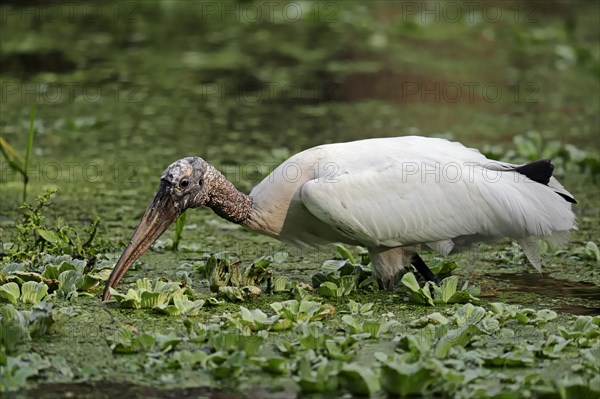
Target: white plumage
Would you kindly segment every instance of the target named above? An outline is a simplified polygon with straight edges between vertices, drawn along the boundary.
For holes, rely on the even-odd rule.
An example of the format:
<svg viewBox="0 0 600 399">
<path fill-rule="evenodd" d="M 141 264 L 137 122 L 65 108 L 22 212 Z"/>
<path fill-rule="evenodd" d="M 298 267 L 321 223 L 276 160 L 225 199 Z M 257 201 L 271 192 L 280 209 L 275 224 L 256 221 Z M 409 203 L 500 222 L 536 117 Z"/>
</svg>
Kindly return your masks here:
<svg viewBox="0 0 600 399">
<path fill-rule="evenodd" d="M 458 244 L 508 237 L 516 239 L 522 246 L 532 264 L 540 271 L 542 258 L 535 250 L 538 237 L 559 245 L 566 240 L 569 231 L 575 228 L 575 216 L 568 201 L 556 192 L 572 197 L 553 177 L 550 186 L 534 181 L 514 170 L 517 166 L 488 159 L 476 150 L 442 139 L 418 137 L 399 137 L 366 140 L 318 146 L 302 152 L 288 159 L 253 189 L 250 195 L 256 207 L 256 215 L 251 218 L 259 222 L 249 226 L 286 241 L 302 245 L 336 241 L 366 246 L 374 259 L 377 276 L 393 276 L 405 266 L 407 257 L 418 249 L 415 245 L 426 244 L 446 256 Z M 379 260 L 388 249 L 397 247 L 391 259 Z"/>
</svg>

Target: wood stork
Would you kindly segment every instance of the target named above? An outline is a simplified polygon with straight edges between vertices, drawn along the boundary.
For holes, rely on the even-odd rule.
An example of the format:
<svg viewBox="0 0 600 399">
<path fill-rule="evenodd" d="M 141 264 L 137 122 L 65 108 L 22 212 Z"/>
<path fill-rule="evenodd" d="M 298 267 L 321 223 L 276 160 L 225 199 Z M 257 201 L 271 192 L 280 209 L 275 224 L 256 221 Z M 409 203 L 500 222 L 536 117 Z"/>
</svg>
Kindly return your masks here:
<svg viewBox="0 0 600 399">
<path fill-rule="evenodd" d="M 469 243 L 507 237 L 517 240 L 529 260 L 537 270 L 541 270 L 542 260 L 538 245 L 540 239 L 559 245 L 567 241 L 570 230 L 577 228 L 571 206 L 576 201 L 552 175 L 553 165 L 547 159 L 520 166 L 488 159 L 478 151 L 443 139 L 411 136 L 373 139 L 318 146 L 298 153 L 281 164 L 247 195 L 238 191 L 219 171 L 199 157 L 186 157 L 171 164 L 162 174 L 157 192 L 110 276 L 103 295 L 104 300 L 110 299 L 110 287 L 114 287 L 132 264 L 186 209 L 207 206 L 224 219 L 291 244 L 312 245 L 337 242 L 367 247 L 381 288 L 392 289 L 394 278 L 411 261 L 426 278 L 434 278 L 417 254 L 420 246 L 425 245 L 444 255 Z"/>
</svg>

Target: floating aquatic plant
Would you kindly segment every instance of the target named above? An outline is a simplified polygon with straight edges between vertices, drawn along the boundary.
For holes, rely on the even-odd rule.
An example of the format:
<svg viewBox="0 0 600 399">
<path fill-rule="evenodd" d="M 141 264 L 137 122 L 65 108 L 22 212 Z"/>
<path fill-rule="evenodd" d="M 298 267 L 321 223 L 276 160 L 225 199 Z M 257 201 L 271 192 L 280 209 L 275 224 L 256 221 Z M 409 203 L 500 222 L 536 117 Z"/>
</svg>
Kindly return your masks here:
<svg viewBox="0 0 600 399">
<path fill-rule="evenodd" d="M 24 303 L 35 304 L 43 300 L 48 295 L 48 286 L 44 283 L 32 281 L 27 281 L 22 284 L 20 288 L 16 282 L 10 282 L 0 286 L 0 298 L 1 298 L 15 305 L 19 300 Z"/>
<path fill-rule="evenodd" d="M 175 292 L 172 297 L 173 304 L 161 307 L 159 307 L 160 311 L 166 314 L 171 315 L 178 315 L 195 316 L 199 314 L 201 309 L 205 305 L 206 301 L 202 299 L 197 300 L 193 301 L 188 299 L 187 295 L 180 292 Z"/>
<path fill-rule="evenodd" d="M 349 294 L 354 290 L 355 286 L 355 280 L 354 276 L 342 276 L 335 282 L 330 281 L 326 281 L 320 284 L 318 288 L 318 292 L 322 297 L 339 298 L 345 296 Z"/>
<path fill-rule="evenodd" d="M 110 269 L 106 267 L 96 268 L 90 272 L 85 272 L 85 262 L 77 259 L 72 259 L 69 261 L 63 261 L 59 264 L 46 264 L 42 272 L 40 273 L 25 270 L 25 264 L 14 263 L 10 264 L 3 268 L 2 273 L 3 279 L 7 282 L 21 286 L 27 284 L 28 290 L 33 282 L 46 286 L 46 292 L 55 293 L 57 297 L 67 299 L 75 297 L 78 291 L 88 291 L 97 288 L 101 282 L 107 280 L 110 273 Z M 9 289 L 14 286 L 10 285 L 3 290 Z M 39 284 L 37 289 L 42 289 Z"/>
<path fill-rule="evenodd" d="M 465 303 L 467 302 L 478 303 L 481 301 L 475 296 L 480 294 L 480 290 L 476 287 L 469 287 L 468 282 L 465 282 L 460 290 L 457 290 L 458 276 L 453 276 L 443 279 L 439 286 L 431 282 L 427 282 L 422 288 L 418 283 L 414 274 L 410 272 L 402 276 L 401 283 L 408 288 L 414 302 L 421 304 L 433 306 L 436 304 L 450 303 Z"/>
<path fill-rule="evenodd" d="M 342 315 L 342 321 L 346 326 L 349 333 L 356 337 L 374 338 L 378 337 L 382 334 L 386 333 L 389 329 L 391 327 L 398 324 L 398 322 L 394 320 L 368 320 L 361 322 L 350 315 Z"/>
<path fill-rule="evenodd" d="M 360 315 L 367 316 L 372 315 L 373 313 L 372 309 L 374 305 L 374 303 L 370 302 L 372 303 L 361 304 L 351 299 L 350 298 L 347 305 L 348 313 L 356 315 Z"/>
<path fill-rule="evenodd" d="M 326 359 L 321 359 L 317 362 L 312 362 L 303 357 L 299 361 L 298 371 L 294 378 L 302 391 L 308 393 L 330 392 L 335 391 L 338 387 L 339 364 L 336 362 L 331 362 Z"/>
<path fill-rule="evenodd" d="M 53 309 L 52 303 L 48 302 L 39 302 L 32 306 L 31 310 L 17 310 L 11 303 L 4 306 L 0 314 L 0 347 L 5 349 L 9 353 L 15 352 L 21 346 L 23 342 L 39 336 L 45 335 L 54 327 L 63 323 L 66 319 L 74 314 L 71 308 L 67 308 Z"/>
<path fill-rule="evenodd" d="M 241 262 L 232 262 L 227 258 L 214 253 L 207 260 L 204 265 L 199 268 L 200 274 L 209 281 L 209 286 L 211 291 L 219 293 L 220 296 L 231 301 L 244 301 L 255 297 L 261 294 L 263 290 L 261 287 L 266 283 L 267 288 L 271 288 L 272 274 L 268 266 L 273 262 L 273 257 L 263 257 L 257 260 L 251 265 L 246 267 L 242 266 Z M 279 286 L 283 285 L 285 289 L 285 283 L 280 282 Z"/>
<path fill-rule="evenodd" d="M 371 270 L 369 255 L 367 251 L 362 249 L 358 258 L 353 255 L 347 248 L 338 243 L 335 247 L 342 260 L 333 259 L 325 261 L 322 266 L 323 271 L 315 274 L 311 278 L 313 287 L 320 289 L 323 284 L 325 289 L 318 291 L 322 296 L 331 297 L 340 297 L 346 295 L 355 289 L 374 289 L 378 286 Z M 354 284 L 349 283 L 352 279 Z"/>
<path fill-rule="evenodd" d="M 114 335 L 108 338 L 111 348 L 114 353 L 128 354 L 133 353 L 152 351 L 158 351 L 164 353 L 174 350 L 183 339 L 173 334 L 166 335 L 158 333 L 143 333 L 136 334 L 129 328 L 123 327 L 116 331 Z"/>
<path fill-rule="evenodd" d="M 259 309 L 250 310 L 240 305 L 240 311 L 228 316 L 228 319 L 230 323 L 241 331 L 247 332 L 275 329 L 285 329 L 291 327 L 291 321 L 285 328 L 280 324 L 279 328 L 274 328 L 279 319 L 279 315 L 269 316 Z"/>
<path fill-rule="evenodd" d="M 381 388 L 379 377 L 373 370 L 371 367 L 367 367 L 356 363 L 352 363 L 348 364 L 345 364 L 340 371 L 339 376 L 342 387 L 349 392 L 355 395 L 362 396 L 370 396 L 378 392 Z"/>
<path fill-rule="evenodd" d="M 389 355 L 378 352 L 374 356 L 381 364 L 381 385 L 384 391 L 388 394 L 404 397 L 419 395 L 425 395 L 431 392 L 430 388 L 435 382 L 439 380 L 444 370 L 444 366 L 441 362 L 435 359 L 428 359 L 410 363 L 405 361 L 395 354 Z"/>
<path fill-rule="evenodd" d="M 323 304 L 318 302 L 303 300 L 299 301 L 295 300 L 290 300 L 286 301 L 270 303 L 270 307 L 282 318 L 287 319 L 295 323 L 308 322 L 325 319 L 329 317 L 335 313 L 335 309 L 331 305 Z"/>
<path fill-rule="evenodd" d="M 130 288 L 126 294 L 122 294 L 112 287 L 110 289 L 111 295 L 121 307 L 137 309 L 144 308 L 150 308 L 163 309 L 167 307 L 172 299 L 175 293 L 185 291 L 185 288 L 181 288 L 179 284 L 175 282 L 165 282 L 157 279 L 153 282 L 146 278 L 136 280 L 136 289 Z"/>
</svg>

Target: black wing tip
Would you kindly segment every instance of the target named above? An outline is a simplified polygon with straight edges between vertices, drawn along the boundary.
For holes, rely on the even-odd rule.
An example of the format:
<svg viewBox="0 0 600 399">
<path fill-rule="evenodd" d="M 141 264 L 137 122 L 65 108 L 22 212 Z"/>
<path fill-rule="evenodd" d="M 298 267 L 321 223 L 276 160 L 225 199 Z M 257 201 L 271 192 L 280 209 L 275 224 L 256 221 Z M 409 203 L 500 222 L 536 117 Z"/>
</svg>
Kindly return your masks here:
<svg viewBox="0 0 600 399">
<path fill-rule="evenodd" d="M 536 161 L 514 168 L 516 169 L 513 170 L 527 177 L 532 180 L 545 185 L 548 185 L 554 170 L 554 166 L 549 158 Z M 567 201 L 571 203 L 576 204 L 577 202 L 574 198 L 564 193 L 555 192 L 562 197 Z"/>
<path fill-rule="evenodd" d="M 532 180 L 547 186 L 554 170 L 554 165 L 552 164 L 550 159 L 543 159 L 541 160 L 535 161 L 515 168 L 514 170 L 519 173 L 527 177 Z"/>
<path fill-rule="evenodd" d="M 563 193 L 557 192 L 556 193 L 562 197 L 567 201 L 573 204 L 577 204 L 577 201 L 572 197 Z"/>
</svg>

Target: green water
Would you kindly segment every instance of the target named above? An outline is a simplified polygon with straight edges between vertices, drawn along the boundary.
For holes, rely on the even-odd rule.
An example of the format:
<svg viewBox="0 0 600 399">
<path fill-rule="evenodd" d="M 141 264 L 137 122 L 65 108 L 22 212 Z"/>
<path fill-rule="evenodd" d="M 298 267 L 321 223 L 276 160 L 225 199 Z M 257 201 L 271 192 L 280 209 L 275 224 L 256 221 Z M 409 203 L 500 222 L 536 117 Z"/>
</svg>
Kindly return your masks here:
<svg viewBox="0 0 600 399">
<path fill-rule="evenodd" d="M 95 2 L 46 4 L 35 2 L 0 5 L 0 78 L 1 92 L 0 134 L 23 154 L 31 106 L 36 106 L 36 134 L 30 168 L 29 200 L 52 186 L 60 189 L 49 215 L 79 226 L 101 216 L 101 235 L 114 243 L 117 257 L 157 188 L 159 176 L 168 164 L 183 156 L 198 155 L 217 166 L 237 187 L 246 192 L 288 155 L 317 144 L 375 137 L 415 134 L 452 138 L 477 148 L 499 145 L 512 150 L 512 137 L 536 130 L 545 141 L 555 140 L 599 153 L 599 4 L 584 2 L 528 2 L 518 8 L 503 3 L 500 15 L 482 14 L 482 9 L 459 8 L 462 17 L 455 20 L 451 2 L 438 2 L 429 18 L 417 2 L 283 2 L 268 13 L 265 4 L 246 2 L 117 2 L 99 6 Z M 104 380 L 148 384 L 155 378 L 138 374 L 129 356 L 112 356 L 105 340 L 117 327 L 128 323 L 142 330 L 184 329 L 171 318 L 106 307 L 96 298 L 78 299 L 79 313 L 58 336 L 30 344 L 32 349 L 47 355 L 60 353 L 78 373 L 74 379 L 51 374 L 49 383 Z M 177 274 L 206 253 L 229 251 L 246 262 L 284 250 L 291 254 L 286 263 L 275 271 L 305 281 L 335 252 L 330 248 L 305 253 L 224 222 L 206 208 L 189 212 L 182 245 L 194 251 L 146 253 L 142 267 L 130 271 L 120 285 L 124 287 L 141 277 L 177 279 Z M 490 253 L 509 246 L 504 242 L 457 256 L 458 274 L 481 286 L 485 298 L 581 313 L 600 308 L 600 300 L 590 285 L 591 296 L 548 290 L 528 290 L 525 283 L 510 291 L 495 275 L 534 272 L 523 265 L 499 264 Z M 569 250 L 599 239 L 598 177 L 573 171 L 559 172 L 559 177 L 578 200 L 579 231 L 574 232 Z M 21 178 L 0 158 L 0 239 L 5 245 L 14 238 L 22 187 Z M 600 270 L 596 262 L 551 256 L 544 274 L 551 288 L 556 280 L 600 285 Z M 398 297 L 377 293 L 361 302 L 380 301 L 406 321 L 432 310 L 398 306 Z M 203 386 L 182 374 L 164 385 Z M 246 392 L 260 392 L 260 379 L 244 383 Z M 55 398 L 52 388 L 30 393 Z M 268 308 L 268 298 L 250 306 Z M 95 394 L 74 388 L 76 397 Z M 217 312 L 236 311 L 237 305 L 231 305 Z M 57 393 L 70 389 L 56 384 Z M 172 228 L 162 238 L 173 238 Z M 193 288 L 206 289 L 199 280 Z"/>
</svg>

